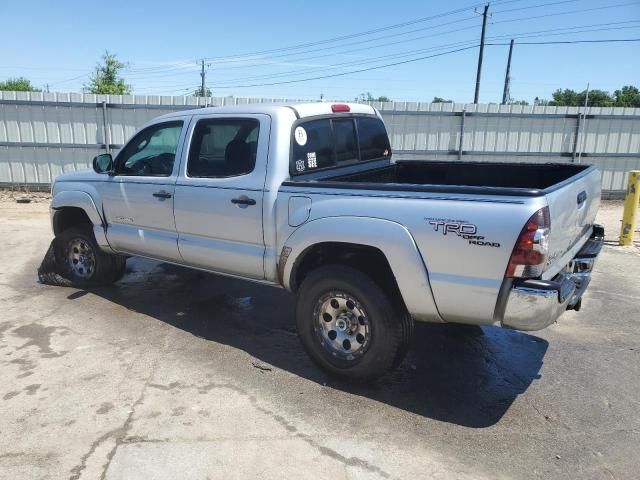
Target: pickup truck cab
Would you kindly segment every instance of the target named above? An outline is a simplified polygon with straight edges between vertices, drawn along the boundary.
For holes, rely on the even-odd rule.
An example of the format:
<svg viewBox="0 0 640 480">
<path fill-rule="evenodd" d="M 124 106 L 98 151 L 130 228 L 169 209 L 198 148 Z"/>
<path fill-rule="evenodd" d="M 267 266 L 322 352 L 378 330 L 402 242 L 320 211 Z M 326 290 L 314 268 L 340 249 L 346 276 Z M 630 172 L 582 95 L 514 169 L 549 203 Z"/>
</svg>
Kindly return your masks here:
<svg viewBox="0 0 640 480">
<path fill-rule="evenodd" d="M 319 365 L 334 373 L 356 378 L 377 378 L 400 362 L 410 342 L 415 321 L 494 325 L 523 330 L 537 330 L 552 324 L 566 309 L 578 310 L 605 233 L 594 222 L 600 199 L 600 174 L 593 166 L 576 164 L 410 161 L 394 161 L 382 118 L 374 108 L 359 104 L 310 103 L 285 105 L 263 104 L 205 108 L 168 114 L 144 124 L 116 155 L 104 154 L 94 158 L 94 170 L 60 175 L 53 184 L 51 209 L 56 257 L 60 271 L 76 285 L 89 286 L 116 281 L 123 273 L 126 256 L 137 255 L 284 288 L 297 295 L 296 325 L 304 347 Z"/>
</svg>

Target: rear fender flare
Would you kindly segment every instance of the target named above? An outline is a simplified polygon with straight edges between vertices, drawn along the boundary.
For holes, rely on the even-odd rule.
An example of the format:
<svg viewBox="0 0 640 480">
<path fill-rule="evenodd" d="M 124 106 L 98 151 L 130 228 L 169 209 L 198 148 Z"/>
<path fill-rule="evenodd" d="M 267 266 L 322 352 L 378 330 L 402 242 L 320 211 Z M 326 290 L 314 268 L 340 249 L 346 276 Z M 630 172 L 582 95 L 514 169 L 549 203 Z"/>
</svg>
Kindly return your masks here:
<svg viewBox="0 0 640 480">
<path fill-rule="evenodd" d="M 342 217 L 326 217 L 308 222 L 293 232 L 282 247 L 284 251 L 290 250 L 288 256 L 279 262 L 285 261 L 281 271 L 283 286 L 291 292 L 291 280 L 296 262 L 313 245 L 326 242 L 341 242 L 375 247 L 384 254 L 390 266 L 405 304 L 410 314 L 417 320 L 436 322 L 442 322 L 435 303 L 429 282 L 428 273 L 421 255 L 409 231 L 402 225 L 388 220 L 366 217 L 340 216 Z"/>
</svg>

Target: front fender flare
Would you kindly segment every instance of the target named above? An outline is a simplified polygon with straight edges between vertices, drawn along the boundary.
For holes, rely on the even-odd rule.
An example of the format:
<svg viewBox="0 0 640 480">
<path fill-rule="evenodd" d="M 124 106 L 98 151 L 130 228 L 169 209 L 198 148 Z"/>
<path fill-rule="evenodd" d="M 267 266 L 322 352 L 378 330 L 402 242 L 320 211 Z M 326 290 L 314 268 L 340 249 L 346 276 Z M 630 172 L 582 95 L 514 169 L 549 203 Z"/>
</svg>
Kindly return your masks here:
<svg viewBox="0 0 640 480">
<path fill-rule="evenodd" d="M 93 225 L 93 231 L 98 245 L 106 250 L 112 250 L 107 240 L 106 235 L 105 222 L 93 199 L 88 193 L 81 191 L 63 191 L 56 194 L 53 198 L 51 204 L 51 217 L 52 223 L 56 211 L 60 210 L 66 207 L 80 208 L 86 213 Z"/>
<path fill-rule="evenodd" d="M 365 217 L 340 216 L 342 217 L 326 217 L 310 221 L 294 231 L 286 241 L 284 246 L 291 249 L 282 269 L 282 281 L 285 288 L 291 291 L 291 278 L 295 263 L 313 245 L 326 242 L 340 242 L 370 246 L 379 249 L 385 256 L 391 268 L 408 311 L 417 320 L 436 322 L 442 322 L 435 303 L 429 282 L 427 269 L 411 234 L 403 225 L 387 220 Z"/>
</svg>

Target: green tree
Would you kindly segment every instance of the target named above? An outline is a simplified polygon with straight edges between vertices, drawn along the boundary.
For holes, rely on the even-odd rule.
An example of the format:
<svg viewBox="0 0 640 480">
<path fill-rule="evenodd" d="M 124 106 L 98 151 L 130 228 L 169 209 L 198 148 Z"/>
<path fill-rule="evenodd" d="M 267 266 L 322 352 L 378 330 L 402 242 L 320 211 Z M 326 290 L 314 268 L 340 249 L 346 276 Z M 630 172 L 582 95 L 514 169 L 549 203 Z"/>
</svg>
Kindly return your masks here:
<svg viewBox="0 0 640 480">
<path fill-rule="evenodd" d="M 552 95 L 553 99 L 547 104 L 554 106 L 584 106 L 587 93 L 587 91 L 577 92 L 571 89 L 557 89 Z M 614 106 L 614 100 L 608 92 L 601 90 L 595 89 L 588 92 L 588 106 L 603 107 Z"/>
<path fill-rule="evenodd" d="M 615 90 L 614 94 L 615 104 L 616 107 L 633 107 L 640 108 L 640 91 L 637 87 L 633 86 L 623 86 L 621 90 Z"/>
<path fill-rule="evenodd" d="M 431 103 L 453 103 L 453 100 L 445 100 L 445 99 L 441 97 L 435 96 L 432 101 Z"/>
<path fill-rule="evenodd" d="M 17 78 L 10 78 L 3 82 L 0 82 L 0 90 L 9 91 L 24 91 L 37 92 L 41 91 L 41 90 L 33 86 L 29 80 L 23 77 L 19 77 Z"/>
<path fill-rule="evenodd" d="M 588 106 L 601 107 L 607 107 L 614 106 L 615 101 L 609 92 L 595 89 L 588 92 Z M 580 93 L 579 97 L 583 106 L 584 104 L 586 95 L 586 91 Z"/>
<path fill-rule="evenodd" d="M 103 62 L 96 65 L 96 70 L 94 75 L 91 79 L 89 85 L 85 85 L 85 89 L 90 93 L 97 94 L 129 94 L 131 90 L 130 86 L 125 83 L 124 79 L 118 76 L 120 71 L 126 66 L 116 58 L 117 56 L 106 51 L 102 58 Z"/>
<path fill-rule="evenodd" d="M 369 92 L 365 93 L 361 93 L 359 96 L 355 98 L 355 101 L 360 102 L 369 102 L 367 103 L 374 102 L 389 102 L 393 101 L 388 97 L 383 95 L 384 96 L 375 97 Z"/>
<path fill-rule="evenodd" d="M 196 97 L 211 97 L 212 95 L 212 93 L 210 89 L 206 87 L 205 88 L 204 94 L 203 95 L 202 87 L 198 87 L 196 91 L 194 92 L 193 96 Z"/>
<path fill-rule="evenodd" d="M 578 93 L 571 89 L 558 89 L 552 93 L 552 100 L 548 102 L 549 105 L 556 106 L 579 106 L 579 97 Z M 584 105 L 584 99 L 583 102 Z"/>
</svg>

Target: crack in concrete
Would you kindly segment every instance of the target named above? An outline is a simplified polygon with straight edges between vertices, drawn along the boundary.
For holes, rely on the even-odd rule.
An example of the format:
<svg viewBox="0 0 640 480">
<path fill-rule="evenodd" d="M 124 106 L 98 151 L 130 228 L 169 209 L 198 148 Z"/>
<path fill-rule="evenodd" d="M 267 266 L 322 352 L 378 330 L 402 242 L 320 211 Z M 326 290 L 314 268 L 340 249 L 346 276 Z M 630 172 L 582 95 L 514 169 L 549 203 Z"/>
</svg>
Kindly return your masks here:
<svg viewBox="0 0 640 480">
<path fill-rule="evenodd" d="M 392 476 L 387 472 L 366 460 L 356 457 L 347 457 L 328 447 L 322 445 L 309 435 L 299 431 L 297 427 L 281 415 L 269 409 L 259 405 L 257 398 L 252 394 L 241 388 L 230 383 L 210 382 L 204 385 L 182 384 L 178 382 L 174 382 L 166 386 L 154 384 L 148 386 L 166 391 L 177 387 L 196 388 L 200 394 L 205 394 L 214 389 L 228 389 L 246 397 L 255 409 L 270 417 L 285 428 L 289 432 L 315 449 L 322 455 L 334 459 L 347 466 L 360 468 L 371 473 L 375 473 L 386 479 L 397 478 Z M 120 443 L 154 442 L 158 442 L 158 440 L 136 437 L 130 439 L 126 439 Z"/>
<path fill-rule="evenodd" d="M 528 401 L 527 403 L 542 417 L 550 424 L 553 425 L 554 423 L 558 424 L 569 432 L 572 430 L 566 423 L 562 421 L 558 415 L 553 416 L 545 414 L 538 408 L 533 401 Z"/>
<path fill-rule="evenodd" d="M 105 480 L 107 471 L 118 448 L 124 441 L 128 432 L 131 428 L 136 408 L 141 404 L 144 399 L 147 389 L 157 369 L 158 362 L 157 358 L 153 364 L 137 399 L 130 408 L 129 413 L 122 426 L 107 432 L 93 442 L 88 452 L 82 456 L 80 464 L 73 468 L 69 480 L 79 480 L 83 471 L 85 470 L 89 459 L 95 452 L 100 445 L 109 439 L 113 439 L 115 443 L 113 447 L 107 454 L 107 460 L 103 465 L 100 480 Z"/>
<path fill-rule="evenodd" d="M 71 469 L 71 475 L 68 480 L 79 480 L 83 471 L 86 469 L 87 462 L 101 444 L 113 436 L 114 437 L 120 434 L 123 428 L 124 427 L 120 427 L 105 433 L 96 439 L 91 445 L 89 451 L 82 456 L 80 463 Z"/>
</svg>

